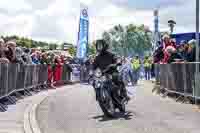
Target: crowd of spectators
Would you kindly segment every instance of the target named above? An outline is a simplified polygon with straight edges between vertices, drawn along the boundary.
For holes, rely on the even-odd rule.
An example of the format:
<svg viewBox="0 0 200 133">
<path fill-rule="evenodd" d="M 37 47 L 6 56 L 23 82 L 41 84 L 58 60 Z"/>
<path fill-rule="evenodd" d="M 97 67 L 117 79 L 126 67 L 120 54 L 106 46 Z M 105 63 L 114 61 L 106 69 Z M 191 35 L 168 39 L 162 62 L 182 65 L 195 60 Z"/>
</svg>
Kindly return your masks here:
<svg viewBox="0 0 200 133">
<path fill-rule="evenodd" d="M 0 39 L 0 63 L 11 63 L 28 64 L 56 64 L 63 63 L 68 64 L 71 60 L 71 58 L 66 56 L 53 53 L 54 52 L 45 51 L 34 48 L 28 49 L 30 48 L 21 47 L 17 46 L 15 41 L 10 40 L 12 41 L 4 42 L 4 40 L 2 39 Z"/>
<path fill-rule="evenodd" d="M 64 56 L 66 55 L 57 54 L 51 51 L 45 51 L 33 48 L 31 49 L 17 46 L 15 41 L 10 40 L 10 41 L 5 42 L 4 40 L 0 38 L 0 63 L 14 63 L 24 65 L 44 64 L 48 65 L 48 78 L 50 86 L 53 87 L 53 85 L 52 83 L 60 80 L 62 71 L 62 66 L 65 64 L 70 64 L 71 61 L 72 63 L 72 58 L 70 57 Z"/>
<path fill-rule="evenodd" d="M 162 44 L 160 41 L 160 47 L 155 51 L 153 57 L 154 55 L 154 63 L 163 64 L 183 62 L 195 62 L 195 57 L 196 51 L 195 44 L 195 40 L 186 41 L 184 40 L 181 41 L 180 44 L 176 44 L 175 40 L 170 38 L 169 35 L 164 35 L 162 39 Z"/>
</svg>

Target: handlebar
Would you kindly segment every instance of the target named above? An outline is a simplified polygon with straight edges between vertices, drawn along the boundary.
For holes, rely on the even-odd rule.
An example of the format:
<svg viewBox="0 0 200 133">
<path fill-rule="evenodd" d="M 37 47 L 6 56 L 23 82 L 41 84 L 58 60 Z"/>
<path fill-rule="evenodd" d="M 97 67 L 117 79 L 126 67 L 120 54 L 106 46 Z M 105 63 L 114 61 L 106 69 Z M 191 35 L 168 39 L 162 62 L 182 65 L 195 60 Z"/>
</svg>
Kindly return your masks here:
<svg viewBox="0 0 200 133">
<path fill-rule="evenodd" d="M 113 70 L 117 68 L 117 67 L 121 65 L 122 64 L 117 63 L 119 64 L 110 64 L 103 72 L 103 74 L 106 73 L 111 69 L 113 69 Z"/>
</svg>

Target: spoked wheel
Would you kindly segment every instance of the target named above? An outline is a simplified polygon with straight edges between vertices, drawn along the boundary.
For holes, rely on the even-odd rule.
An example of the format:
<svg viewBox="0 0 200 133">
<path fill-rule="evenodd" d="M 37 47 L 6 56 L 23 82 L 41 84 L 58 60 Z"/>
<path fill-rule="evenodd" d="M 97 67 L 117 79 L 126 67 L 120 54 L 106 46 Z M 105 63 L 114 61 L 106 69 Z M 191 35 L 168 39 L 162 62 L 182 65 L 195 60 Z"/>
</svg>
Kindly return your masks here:
<svg viewBox="0 0 200 133">
<path fill-rule="evenodd" d="M 102 103 L 104 102 L 99 102 L 99 104 L 104 114 L 105 115 L 109 117 L 115 117 L 115 109 L 113 104 L 111 100 L 110 100 L 108 104 Z"/>
<path fill-rule="evenodd" d="M 100 101 L 99 100 L 99 104 L 104 114 L 109 117 L 115 117 L 115 109 L 112 99 L 108 93 L 108 91 L 104 90 L 101 94 L 103 99 Z"/>
<path fill-rule="evenodd" d="M 89 77 L 88 82 L 88 84 L 92 85 L 93 83 L 93 78 L 91 77 Z"/>
<path fill-rule="evenodd" d="M 120 112 L 125 113 L 126 109 L 125 108 L 125 103 L 122 103 L 121 106 L 120 104 L 118 108 Z"/>
</svg>

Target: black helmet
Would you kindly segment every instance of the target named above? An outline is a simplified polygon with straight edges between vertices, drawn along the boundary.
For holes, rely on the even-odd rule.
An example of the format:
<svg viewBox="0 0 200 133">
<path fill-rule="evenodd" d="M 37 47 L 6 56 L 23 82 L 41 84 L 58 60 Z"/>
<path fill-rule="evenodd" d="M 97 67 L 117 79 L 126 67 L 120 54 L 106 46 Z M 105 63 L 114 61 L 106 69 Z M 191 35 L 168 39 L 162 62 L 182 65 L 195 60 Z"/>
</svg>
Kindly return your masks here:
<svg viewBox="0 0 200 133">
<path fill-rule="evenodd" d="M 106 51 L 109 47 L 109 46 L 105 40 L 97 40 L 96 43 L 96 50 L 99 52 Z"/>
</svg>

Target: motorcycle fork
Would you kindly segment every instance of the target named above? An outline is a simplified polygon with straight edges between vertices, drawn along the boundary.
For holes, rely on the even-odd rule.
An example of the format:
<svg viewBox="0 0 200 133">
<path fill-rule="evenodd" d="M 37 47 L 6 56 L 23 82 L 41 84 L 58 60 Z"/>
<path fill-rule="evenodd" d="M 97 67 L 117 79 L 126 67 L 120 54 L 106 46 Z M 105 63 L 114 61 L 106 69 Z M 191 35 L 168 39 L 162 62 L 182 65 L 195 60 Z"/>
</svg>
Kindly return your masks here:
<svg viewBox="0 0 200 133">
<path fill-rule="evenodd" d="M 117 106 L 121 106 L 121 101 L 120 103 L 121 99 L 120 96 L 118 94 L 118 90 L 112 90 L 112 94 L 111 92 L 112 96 L 112 98 L 114 102 Z"/>
</svg>

